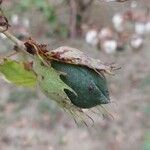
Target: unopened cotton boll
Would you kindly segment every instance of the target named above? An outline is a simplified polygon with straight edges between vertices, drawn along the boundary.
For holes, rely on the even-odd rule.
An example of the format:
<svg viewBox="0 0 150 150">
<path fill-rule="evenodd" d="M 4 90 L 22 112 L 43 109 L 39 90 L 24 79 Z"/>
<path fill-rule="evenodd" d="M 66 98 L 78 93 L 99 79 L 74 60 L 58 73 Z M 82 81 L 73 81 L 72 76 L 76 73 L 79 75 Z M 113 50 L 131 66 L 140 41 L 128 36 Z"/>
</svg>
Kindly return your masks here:
<svg viewBox="0 0 150 150">
<path fill-rule="evenodd" d="M 145 32 L 145 24 L 141 22 L 137 22 L 136 24 L 135 22 L 135 33 L 140 34 L 138 35 L 143 35 Z"/>
<path fill-rule="evenodd" d="M 104 42 L 103 40 L 102 46 L 103 50 L 107 53 L 109 54 L 114 53 L 116 52 L 117 46 L 117 42 L 114 40 L 105 40 Z"/>
<path fill-rule="evenodd" d="M 130 41 L 130 44 L 133 49 L 139 49 L 143 44 L 143 38 L 137 35 L 133 35 Z"/>
<path fill-rule="evenodd" d="M 98 43 L 98 34 L 97 30 L 89 30 L 86 34 L 85 39 L 87 43 L 92 45 L 93 46 L 97 45 Z"/>
<path fill-rule="evenodd" d="M 124 20 L 122 15 L 120 14 L 115 14 L 112 19 L 112 22 L 114 27 L 116 31 L 121 32 L 123 31 L 123 24 Z"/>
</svg>

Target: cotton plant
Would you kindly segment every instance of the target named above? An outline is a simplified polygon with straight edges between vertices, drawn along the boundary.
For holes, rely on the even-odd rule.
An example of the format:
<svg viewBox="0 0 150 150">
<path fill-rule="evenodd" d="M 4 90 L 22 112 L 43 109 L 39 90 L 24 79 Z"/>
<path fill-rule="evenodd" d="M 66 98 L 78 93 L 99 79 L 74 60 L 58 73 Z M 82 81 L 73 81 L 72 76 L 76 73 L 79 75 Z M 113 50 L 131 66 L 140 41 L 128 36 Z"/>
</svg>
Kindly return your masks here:
<svg viewBox="0 0 150 150">
<path fill-rule="evenodd" d="M 49 99 L 54 101 L 65 111 L 70 114 L 75 121 L 79 120 L 85 123 L 84 118 L 89 118 L 92 122 L 93 120 L 88 114 L 84 112 L 84 108 L 90 110 L 94 108 L 102 108 L 104 112 L 110 114 L 103 106 L 111 102 L 106 78 L 104 74 L 113 74 L 117 67 L 113 65 L 106 65 L 98 59 L 92 58 L 86 55 L 81 51 L 72 47 L 64 46 L 58 48 L 53 50 L 48 50 L 47 45 L 41 44 L 31 38 L 25 41 L 21 41 L 14 36 L 8 31 L 10 26 L 6 17 L 0 15 L 0 32 L 4 35 L 9 39 L 15 44 L 14 51 L 4 57 L 1 57 L 0 62 L 0 73 L 4 76 L 6 80 L 15 85 L 30 88 L 39 88 Z M 24 61 L 11 59 L 14 54 L 20 56 L 20 52 L 21 53 L 28 56 Z M 30 57 L 30 59 L 27 58 Z"/>
</svg>

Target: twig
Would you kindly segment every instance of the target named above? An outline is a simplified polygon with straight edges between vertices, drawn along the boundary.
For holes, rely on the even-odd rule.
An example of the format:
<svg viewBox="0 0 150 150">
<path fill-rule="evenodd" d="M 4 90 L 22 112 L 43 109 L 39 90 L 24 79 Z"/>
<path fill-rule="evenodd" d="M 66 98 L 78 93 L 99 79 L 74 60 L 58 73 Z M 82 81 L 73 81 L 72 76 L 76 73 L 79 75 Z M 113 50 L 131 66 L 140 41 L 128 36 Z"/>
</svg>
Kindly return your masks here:
<svg viewBox="0 0 150 150">
<path fill-rule="evenodd" d="M 26 48 L 23 41 L 20 40 L 10 33 L 8 31 L 8 27 L 10 27 L 9 23 L 7 19 L 7 17 L 5 17 L 5 13 L 4 15 L 3 11 L 1 7 L 1 3 L 2 5 L 3 0 L 0 0 L 0 33 L 4 34 L 7 38 L 13 42 L 17 48 L 17 50 L 27 54 Z"/>
<path fill-rule="evenodd" d="M 4 34 L 7 38 L 15 44 L 16 47 L 17 45 L 18 50 L 24 53 L 29 54 L 26 52 L 26 48 L 23 41 L 20 40 L 13 35 L 9 32 L 8 31 L 4 31 L 4 30 L 1 26 L 0 28 L 0 32 Z"/>
<path fill-rule="evenodd" d="M 70 0 L 69 4 L 70 2 L 70 13 L 71 11 L 70 18 L 70 34 L 71 38 L 75 38 L 77 33 L 76 31 L 77 21 L 77 5 L 75 0 Z"/>
</svg>

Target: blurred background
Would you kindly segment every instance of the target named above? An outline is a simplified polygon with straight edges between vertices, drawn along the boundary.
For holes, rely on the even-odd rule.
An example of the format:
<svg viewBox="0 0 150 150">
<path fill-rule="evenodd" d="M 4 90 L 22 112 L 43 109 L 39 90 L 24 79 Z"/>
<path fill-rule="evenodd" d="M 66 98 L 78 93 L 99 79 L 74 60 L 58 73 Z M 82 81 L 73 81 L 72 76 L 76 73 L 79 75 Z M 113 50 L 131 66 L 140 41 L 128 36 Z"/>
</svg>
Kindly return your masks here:
<svg viewBox="0 0 150 150">
<path fill-rule="evenodd" d="M 111 111 L 114 116 L 114 120 L 107 118 L 103 118 L 102 115 L 93 115 L 94 123 L 94 127 L 77 126 L 71 118 L 38 90 L 27 89 L 9 84 L 0 77 L 0 150 L 81 150 L 150 150 L 150 10 L 150 4 L 149 0 L 130 0 L 121 3 L 113 2 L 105 2 L 105 0 L 40 0 L 5 0 L 2 6 L 11 25 L 10 31 L 21 40 L 26 40 L 29 36 L 41 43 L 48 44 L 49 50 L 65 45 L 77 48 L 86 53 L 92 57 L 97 58 L 108 64 L 114 63 L 122 67 L 117 71 L 115 76 L 107 76 L 111 99 L 112 103 L 106 106 Z M 3 34 L 0 34 L 0 55 L 4 54 L 13 48 L 13 44 L 7 40 Z"/>
</svg>

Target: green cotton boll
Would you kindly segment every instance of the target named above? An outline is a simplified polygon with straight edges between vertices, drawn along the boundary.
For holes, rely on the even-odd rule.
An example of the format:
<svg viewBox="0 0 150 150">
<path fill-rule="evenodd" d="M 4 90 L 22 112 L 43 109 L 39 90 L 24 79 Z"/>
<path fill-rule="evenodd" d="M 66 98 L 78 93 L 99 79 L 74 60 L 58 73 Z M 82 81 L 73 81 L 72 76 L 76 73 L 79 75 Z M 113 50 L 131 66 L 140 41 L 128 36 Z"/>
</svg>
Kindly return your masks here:
<svg viewBox="0 0 150 150">
<path fill-rule="evenodd" d="M 66 89 L 64 90 L 73 104 L 78 107 L 83 108 L 91 108 L 98 105 L 105 104 L 109 103 L 110 101 L 108 89 L 107 84 L 105 77 L 101 76 L 93 70 L 87 67 L 78 65 L 68 64 L 56 61 L 52 61 L 52 64 L 51 64 L 53 68 L 59 71 L 66 73 L 66 75 L 61 75 L 61 78 L 63 81 L 65 83 L 74 90 L 77 94 L 76 96 L 72 91 Z"/>
<path fill-rule="evenodd" d="M 60 79 L 60 73 L 50 66 L 47 66 L 37 57 L 34 62 L 33 65 L 33 69 L 37 76 L 38 83 L 42 91 L 50 98 L 51 98 L 59 103 L 61 103 L 65 100 L 66 101 L 68 100 L 69 102 L 69 99 L 65 92 L 64 93 L 64 89 L 66 89 L 74 93 L 74 91 Z"/>
<path fill-rule="evenodd" d="M 71 115 L 74 119 L 77 118 L 81 119 L 84 114 L 81 109 L 74 105 L 70 100 L 65 92 L 65 88 L 66 89 L 72 93 L 73 93 L 76 95 L 75 91 L 72 89 L 66 84 L 62 81 L 60 77 L 61 73 L 62 72 L 59 72 L 49 65 L 48 64 L 44 64 L 44 61 L 43 61 L 37 57 L 35 57 L 33 64 L 33 69 L 37 76 L 37 84 L 40 88 L 43 93 L 49 98 L 52 100 L 53 100 L 62 108 Z"/>
<path fill-rule="evenodd" d="M 74 112 L 78 111 L 76 107 L 76 106 L 73 105 L 67 95 L 64 91 L 66 89 L 71 92 L 76 94 L 70 87 L 61 80 L 60 75 L 61 74 L 52 67 L 48 65 L 46 65 L 37 57 L 35 57 L 33 64 L 33 69 L 37 76 L 37 81 L 40 88 L 43 93 L 48 97 L 58 103 L 60 107 L 67 111 L 70 111 Z"/>
</svg>

